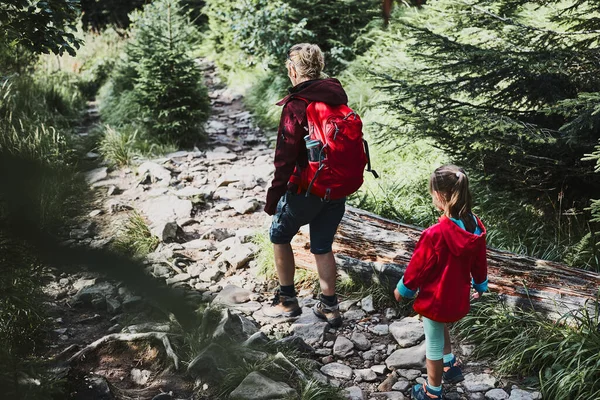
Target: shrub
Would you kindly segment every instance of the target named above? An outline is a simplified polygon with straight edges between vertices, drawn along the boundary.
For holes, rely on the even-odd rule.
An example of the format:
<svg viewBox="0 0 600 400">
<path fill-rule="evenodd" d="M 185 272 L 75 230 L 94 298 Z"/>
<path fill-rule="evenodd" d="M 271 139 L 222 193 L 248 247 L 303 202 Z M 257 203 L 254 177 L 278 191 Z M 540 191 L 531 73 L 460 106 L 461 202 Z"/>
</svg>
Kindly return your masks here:
<svg viewBox="0 0 600 400">
<path fill-rule="evenodd" d="M 178 143 L 184 145 L 191 145 L 202 140 L 203 123 L 208 119 L 209 103 L 207 91 L 202 82 L 202 75 L 189 55 L 191 45 L 197 34 L 194 27 L 190 25 L 177 1 L 173 0 L 161 0 L 146 6 L 142 11 L 131 14 L 132 24 L 131 34 L 132 38 L 125 48 L 125 54 L 103 95 L 102 113 L 112 125 L 121 126 L 133 123 L 143 129 L 146 134 L 161 143 Z"/>
<path fill-rule="evenodd" d="M 117 235 L 116 247 L 128 254 L 135 256 L 142 257 L 153 251 L 158 245 L 160 241 L 157 237 L 152 234 L 144 218 L 139 213 L 134 212 L 125 223 L 122 230 Z"/>
</svg>

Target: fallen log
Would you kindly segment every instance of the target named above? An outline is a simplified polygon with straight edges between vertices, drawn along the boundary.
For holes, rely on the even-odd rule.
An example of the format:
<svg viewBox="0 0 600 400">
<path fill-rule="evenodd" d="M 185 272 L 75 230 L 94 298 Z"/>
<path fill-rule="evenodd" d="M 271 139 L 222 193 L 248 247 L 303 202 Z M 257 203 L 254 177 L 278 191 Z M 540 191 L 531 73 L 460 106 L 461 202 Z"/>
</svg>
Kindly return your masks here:
<svg viewBox="0 0 600 400">
<path fill-rule="evenodd" d="M 487 248 L 488 270 L 490 291 L 501 294 L 509 304 L 526 306 L 530 305 L 555 317 L 590 304 L 597 297 L 600 286 L 600 274 L 569 267 L 563 264 L 534 258 L 494 249 Z M 404 273 L 422 229 L 418 227 L 386 219 L 371 213 L 351 207 L 347 207 L 346 213 L 339 227 L 333 247 L 339 270 L 369 279 L 373 276 L 384 276 L 394 285 Z M 304 226 L 292 243 L 298 267 L 316 270 L 313 257 L 310 252 L 308 229 Z"/>
</svg>

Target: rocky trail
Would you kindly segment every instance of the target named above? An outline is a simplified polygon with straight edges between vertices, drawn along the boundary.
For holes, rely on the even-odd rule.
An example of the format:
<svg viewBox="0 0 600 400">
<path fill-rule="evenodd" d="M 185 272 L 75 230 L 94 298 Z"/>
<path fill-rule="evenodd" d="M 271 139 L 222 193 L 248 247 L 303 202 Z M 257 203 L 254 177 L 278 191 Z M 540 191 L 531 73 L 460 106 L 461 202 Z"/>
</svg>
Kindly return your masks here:
<svg viewBox="0 0 600 400">
<path fill-rule="evenodd" d="M 47 356 L 58 364 L 56 373 L 70 381 L 70 399 L 224 399 L 222 388 L 229 385 L 230 399 L 296 399 L 301 388 L 309 379 L 342 388 L 347 399 L 408 399 L 411 386 L 424 380 L 425 349 L 423 327 L 417 316 L 403 316 L 397 308 L 377 308 L 372 295 L 342 298 L 343 326 L 335 330 L 314 316 L 310 308 L 315 302 L 313 288 L 306 284 L 300 294 L 303 313 L 298 318 L 273 320 L 263 315 L 262 307 L 269 307 L 275 282 L 267 277 L 256 258 L 261 248 L 254 239 L 258 231 L 266 234 L 269 222 L 261 207 L 273 172 L 273 151 L 264 133 L 254 126 L 250 113 L 244 110 L 242 99 L 221 84 L 213 65 L 202 62 L 212 104 L 212 114 L 207 125 L 209 140 L 205 150 L 175 152 L 159 159 L 143 160 L 126 169 L 96 168 L 85 175 L 98 196 L 88 217 L 72 229 L 68 243 L 104 249 L 112 245 L 133 215 L 140 214 L 161 243 L 144 259 L 147 273 L 181 293 L 186 300 L 203 308 L 202 324 L 194 334 L 185 332 L 162 309 L 117 281 L 84 269 L 76 273 L 51 273 L 45 290 L 54 325 L 51 350 Z M 487 365 L 469 361 L 471 345 L 454 343 L 464 365 L 465 382 L 445 387 L 446 399 L 486 399 L 541 399 L 541 394 L 497 379 Z M 268 364 L 239 376 L 241 365 Z"/>
</svg>

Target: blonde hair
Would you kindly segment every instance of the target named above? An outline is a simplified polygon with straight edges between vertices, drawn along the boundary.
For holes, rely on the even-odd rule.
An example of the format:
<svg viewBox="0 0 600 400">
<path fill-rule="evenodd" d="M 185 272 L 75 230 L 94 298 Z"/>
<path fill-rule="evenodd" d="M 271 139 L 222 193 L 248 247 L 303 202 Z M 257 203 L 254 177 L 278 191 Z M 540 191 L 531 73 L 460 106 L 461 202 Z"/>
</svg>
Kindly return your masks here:
<svg viewBox="0 0 600 400">
<path fill-rule="evenodd" d="M 317 44 L 301 43 L 293 46 L 288 51 L 286 63 L 294 67 L 298 76 L 310 79 L 317 79 L 327 77 L 322 72 L 325 66 L 324 59 L 324 55 Z"/>
<path fill-rule="evenodd" d="M 429 184 L 429 189 L 430 193 L 437 192 L 442 197 L 443 203 L 444 214 L 448 217 L 459 219 L 464 223 L 468 231 L 473 232 L 477 226 L 471 214 L 472 199 L 467 175 L 463 169 L 454 165 L 445 165 L 436 169 L 430 177 Z"/>
</svg>

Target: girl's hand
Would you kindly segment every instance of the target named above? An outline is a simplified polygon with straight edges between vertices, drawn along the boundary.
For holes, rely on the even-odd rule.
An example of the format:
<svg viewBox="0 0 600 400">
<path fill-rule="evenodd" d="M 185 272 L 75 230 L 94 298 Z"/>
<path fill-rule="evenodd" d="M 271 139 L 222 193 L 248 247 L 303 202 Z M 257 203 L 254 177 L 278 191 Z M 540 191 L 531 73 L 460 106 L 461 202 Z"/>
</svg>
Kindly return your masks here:
<svg viewBox="0 0 600 400">
<path fill-rule="evenodd" d="M 483 295 L 483 293 L 481 292 L 476 292 L 471 295 L 471 300 L 476 300 L 480 299 Z"/>
<path fill-rule="evenodd" d="M 394 291 L 394 295 L 396 300 L 399 301 L 401 301 L 402 297 L 399 292 L 397 288 Z"/>
</svg>

